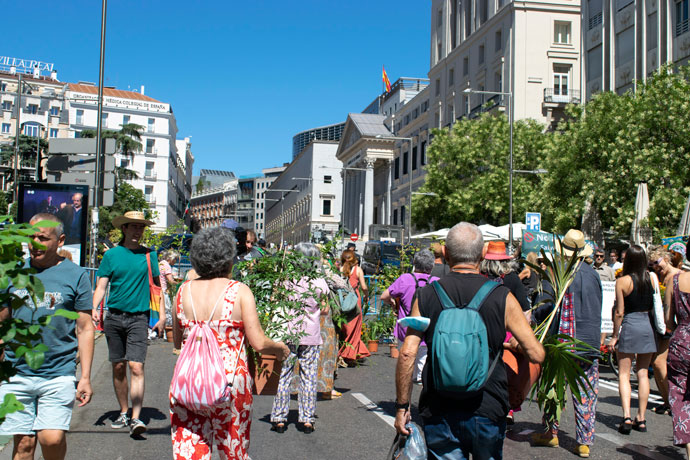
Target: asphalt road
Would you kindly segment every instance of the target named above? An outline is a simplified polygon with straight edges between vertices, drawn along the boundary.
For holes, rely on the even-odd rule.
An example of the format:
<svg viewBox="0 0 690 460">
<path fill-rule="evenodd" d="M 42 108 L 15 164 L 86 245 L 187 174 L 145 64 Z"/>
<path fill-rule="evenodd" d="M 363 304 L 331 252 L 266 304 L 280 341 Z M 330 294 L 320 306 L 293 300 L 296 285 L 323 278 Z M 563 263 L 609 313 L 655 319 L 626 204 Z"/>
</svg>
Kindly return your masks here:
<svg viewBox="0 0 690 460">
<path fill-rule="evenodd" d="M 254 402 L 250 454 L 254 460 L 293 459 L 339 460 L 384 459 L 394 436 L 392 425 L 395 360 L 387 356 L 382 349 L 359 367 L 339 369 L 336 388 L 344 393 L 341 399 L 317 402 L 316 431 L 310 435 L 296 430 L 297 400 L 292 400 L 288 429 L 284 434 L 271 433 L 269 419 L 273 397 L 256 395 Z M 150 346 L 146 367 L 147 388 L 142 418 L 149 426 L 147 433 L 139 439 L 132 439 L 126 430 L 113 430 L 108 421 L 117 415 L 117 407 L 112 389 L 110 365 L 106 359 L 105 339 L 97 340 L 94 368 L 94 401 L 83 408 L 75 408 L 71 431 L 68 437 L 68 458 L 109 460 L 138 459 L 164 459 L 172 457 L 167 394 L 176 357 L 172 353 L 172 345 L 158 340 Z M 620 435 L 616 429 L 621 419 L 621 411 L 614 374 L 607 367 L 602 367 L 602 383 L 600 387 L 595 441 L 590 459 L 684 459 L 683 451 L 672 446 L 672 426 L 670 417 L 658 415 L 649 410 L 646 415 L 649 431 L 645 433 L 632 432 L 629 436 Z M 574 446 L 574 424 L 571 405 L 563 417 L 559 448 L 532 447 L 529 441 L 531 433 L 540 429 L 540 414 L 535 403 L 525 402 L 522 411 L 516 414 L 516 424 L 510 428 L 504 446 L 504 458 L 557 459 L 577 459 L 570 451 Z M 11 444 L 0 452 L 0 460 L 10 459 Z M 420 388 L 416 385 L 412 401 L 417 401 Z"/>
</svg>

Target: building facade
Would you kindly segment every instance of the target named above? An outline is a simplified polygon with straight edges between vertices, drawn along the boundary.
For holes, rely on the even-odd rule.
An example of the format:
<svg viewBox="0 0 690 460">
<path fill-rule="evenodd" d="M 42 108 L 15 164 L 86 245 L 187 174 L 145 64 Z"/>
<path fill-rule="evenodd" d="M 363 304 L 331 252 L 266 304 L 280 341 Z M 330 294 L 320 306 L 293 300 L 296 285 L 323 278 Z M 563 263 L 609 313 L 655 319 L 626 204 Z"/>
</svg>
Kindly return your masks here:
<svg viewBox="0 0 690 460">
<path fill-rule="evenodd" d="M 234 178 L 219 186 L 202 189 L 193 193 L 190 203 L 190 214 L 197 228 L 205 228 L 218 226 L 227 218 L 231 218 L 236 214 L 238 193 L 238 180 Z"/>
<path fill-rule="evenodd" d="M 582 86 L 585 91 L 584 99 L 588 100 L 596 93 L 602 91 L 613 91 L 621 95 L 629 90 L 636 90 L 636 81 L 643 81 L 663 64 L 670 63 L 683 66 L 690 61 L 690 33 L 689 0 L 639 0 L 583 0 L 582 11 L 582 53 L 583 57 Z"/>
<path fill-rule="evenodd" d="M 432 0 L 431 21 L 430 103 L 431 107 L 429 126 L 434 127 L 448 127 L 459 117 L 473 117 L 486 110 L 488 105 L 504 111 L 509 99 L 503 95 L 481 94 L 467 94 L 465 90 L 512 93 L 514 119 L 532 118 L 551 128 L 560 119 L 567 103 L 580 103 L 580 69 L 580 2 L 568 0 L 546 0 L 518 3 L 505 0 L 472 0 L 465 2 L 454 0 Z"/>
<path fill-rule="evenodd" d="M 266 241 L 280 247 L 281 243 L 295 244 L 301 242 L 331 239 L 337 235 L 341 220 L 342 164 L 336 157 L 339 143 L 331 141 L 312 141 L 274 181 L 265 193 L 266 223 Z"/>
<path fill-rule="evenodd" d="M 264 238 L 266 230 L 266 209 L 265 192 L 282 172 L 286 170 L 286 165 L 276 167 L 262 169 L 263 177 L 257 177 L 254 184 L 255 194 L 254 206 L 255 208 L 254 230 L 258 238 Z"/>
<path fill-rule="evenodd" d="M 339 141 L 342 135 L 345 123 L 337 123 L 331 125 L 315 128 L 300 132 L 293 137 L 292 158 L 295 159 L 304 148 L 310 143 L 315 140 L 335 141 Z"/>
</svg>

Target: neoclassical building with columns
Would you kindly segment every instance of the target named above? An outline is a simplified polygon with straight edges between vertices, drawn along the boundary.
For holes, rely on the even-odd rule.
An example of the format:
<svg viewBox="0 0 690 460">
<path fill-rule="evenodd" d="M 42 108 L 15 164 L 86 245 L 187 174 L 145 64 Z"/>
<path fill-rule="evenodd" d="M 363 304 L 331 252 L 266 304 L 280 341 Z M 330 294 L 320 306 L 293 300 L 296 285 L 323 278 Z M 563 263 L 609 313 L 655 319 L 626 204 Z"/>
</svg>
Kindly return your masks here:
<svg viewBox="0 0 690 460">
<path fill-rule="evenodd" d="M 392 165 L 395 151 L 401 141 L 396 140 L 385 124 L 386 116 L 377 114 L 351 113 L 347 118 L 342 136 L 335 157 L 343 163 L 343 225 L 347 233 L 357 233 L 363 242 L 369 240 L 369 227 L 373 224 L 391 224 L 392 206 L 391 202 L 392 174 Z"/>
</svg>

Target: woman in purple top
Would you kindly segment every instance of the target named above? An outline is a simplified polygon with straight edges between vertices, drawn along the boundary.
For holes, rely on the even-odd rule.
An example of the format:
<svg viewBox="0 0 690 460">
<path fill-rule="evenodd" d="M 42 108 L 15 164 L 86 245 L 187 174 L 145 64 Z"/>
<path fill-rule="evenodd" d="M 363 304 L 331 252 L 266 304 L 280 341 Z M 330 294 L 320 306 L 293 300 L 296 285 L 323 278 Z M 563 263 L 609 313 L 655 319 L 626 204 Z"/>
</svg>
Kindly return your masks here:
<svg viewBox="0 0 690 460">
<path fill-rule="evenodd" d="M 398 319 L 402 319 L 409 316 L 413 303 L 416 298 L 415 294 L 418 288 L 422 288 L 428 284 L 439 279 L 438 277 L 430 276 L 435 260 L 433 253 L 430 250 L 426 249 L 416 253 L 413 260 L 414 273 L 405 273 L 396 279 L 381 296 L 382 301 L 398 308 Z M 414 379 L 415 384 L 421 382 L 421 377 L 423 368 L 426 361 L 427 349 L 426 344 L 422 341 L 417 357 Z M 403 343 L 407 332 L 405 328 L 396 323 L 394 331 L 394 334 L 399 344 Z"/>
<path fill-rule="evenodd" d="M 298 421 L 302 426 L 303 433 L 310 433 L 314 431 L 314 419 L 317 391 L 317 381 L 318 363 L 322 341 L 320 327 L 320 316 L 328 314 L 328 304 L 324 301 L 329 292 L 328 286 L 324 278 L 310 279 L 305 277 L 296 282 L 290 283 L 295 295 L 289 300 L 302 302 L 304 308 L 297 319 L 288 325 L 291 334 L 302 334 L 298 344 L 288 344 L 290 351 L 290 355 L 283 363 L 278 389 L 273 404 L 271 416 L 272 430 L 281 433 L 285 432 L 290 399 L 290 384 L 296 360 L 299 362 L 300 376 L 298 399 L 299 410 Z M 300 243 L 295 246 L 295 252 L 303 255 L 306 263 L 320 264 L 320 252 L 312 243 Z"/>
</svg>

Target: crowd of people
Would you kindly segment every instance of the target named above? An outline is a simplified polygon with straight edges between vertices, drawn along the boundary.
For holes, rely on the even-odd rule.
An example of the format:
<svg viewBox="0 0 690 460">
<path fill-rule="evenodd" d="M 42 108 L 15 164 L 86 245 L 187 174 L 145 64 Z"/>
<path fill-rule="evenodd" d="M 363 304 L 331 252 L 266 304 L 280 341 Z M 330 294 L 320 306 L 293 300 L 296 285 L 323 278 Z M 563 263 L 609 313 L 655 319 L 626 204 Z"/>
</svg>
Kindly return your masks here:
<svg viewBox="0 0 690 460">
<path fill-rule="evenodd" d="M 59 318 L 42 335 L 50 349 L 42 366 L 34 370 L 11 352 L 4 357 L 18 368 L 18 374 L 0 387 L 0 397 L 13 392 L 25 408 L 7 416 L 0 433 L 14 435 L 14 458 L 32 458 L 39 443 L 45 458 L 64 458 L 74 399 L 82 406 L 90 401 L 94 322 L 103 322 L 119 415 L 110 423 L 113 429 L 127 428 L 135 438 L 148 429 L 140 418 L 145 388 L 144 364 L 151 332 L 162 335 L 165 325 L 172 326 L 175 354 L 179 354 L 195 324 L 208 324 L 220 353 L 230 395 L 212 408 L 195 409 L 169 394 L 173 452 L 176 459 L 209 458 L 214 447 L 223 458 L 248 458 L 253 396 L 249 347 L 256 352 L 274 354 L 283 364 L 270 416 L 271 431 L 285 433 L 292 392 L 298 394 L 298 429 L 307 435 L 315 431 L 316 400 L 341 397 L 334 385 L 337 368 L 352 366 L 371 355 L 362 339 L 363 311 L 370 293 L 355 250 L 346 248 L 335 262 L 324 258 L 319 247 L 306 241 L 291 248 L 305 272 L 319 273 L 287 281 L 285 287 L 292 293 L 288 341 L 282 342 L 265 336 L 251 288 L 236 279 L 238 263 L 265 257 L 254 232 L 242 232 L 234 223 L 198 231 L 190 244 L 189 259 L 193 268 L 183 281 L 171 270 L 181 255 L 173 249 L 158 254 L 140 244 L 145 228 L 153 223 L 140 212 L 132 211 L 113 219 L 113 226 L 123 231 L 120 244 L 103 255 L 94 292 L 84 270 L 57 253 L 65 241 L 64 222 L 53 214 L 39 212 L 30 222 L 53 221 L 56 225 L 38 229 L 34 239 L 46 249 L 31 248 L 29 264 L 46 287 L 40 305 L 20 308 L 13 314 L 31 320 L 32 309 L 45 316 L 59 308 L 78 312 L 77 321 Z M 427 318 L 425 328 L 396 326 L 393 333 L 400 351 L 396 369 L 395 429 L 402 434 L 409 434 L 412 385 L 422 385 L 419 408 L 430 458 L 502 458 L 506 426 L 513 423 L 520 405 L 510 405 L 507 368 L 498 363 L 506 348 L 534 363 L 542 363 L 546 352 L 531 328 L 559 310 L 547 334 L 566 334 L 589 346 L 577 362 L 589 384 L 580 381 L 580 397 L 573 397 L 577 456 L 589 457 L 595 434 L 600 349 L 603 344 L 618 355 L 621 412 L 620 434 L 647 430 L 645 414 L 650 391 L 648 372 L 650 366 L 664 402 L 653 410 L 673 416 L 674 444 L 690 450 L 690 405 L 685 398 L 690 361 L 690 272 L 681 270 L 682 259 L 661 247 L 629 246 L 618 261 L 618 251 L 609 251 L 611 266 L 605 262 L 606 251 L 592 248 L 579 230 L 570 229 L 547 258 L 577 258 L 578 264 L 560 305 L 555 302 L 555 289 L 544 275 L 550 263 L 534 253 L 526 254 L 526 264 L 510 253 L 504 242 L 485 242 L 477 226 L 463 222 L 451 228 L 444 243 L 414 253 L 411 273 L 403 273 L 381 292 L 380 300 L 390 306 L 399 318 Z M 450 391 L 438 372 L 459 372 L 451 368 L 456 355 L 443 355 L 441 331 L 448 308 L 473 309 L 483 326 L 479 336 L 487 355 L 475 365 L 485 370 L 479 388 Z M 608 342 L 602 331 L 602 283 L 615 281 L 614 331 Z M 354 291 L 358 303 L 339 328 L 334 327 L 333 292 Z M 533 445 L 558 447 L 558 421 L 544 416 L 544 430 L 533 435 Z M 151 281 L 161 287 L 158 319 L 149 324 Z M 632 415 L 630 374 L 634 362 L 638 381 L 638 412 Z M 81 361 L 81 375 L 74 393 L 77 351 Z M 655 324 L 657 302 L 663 312 L 662 331 Z M 109 287 L 106 318 L 99 308 Z M 0 319 L 8 318 L 9 308 L 2 309 Z M 26 295 L 20 289 L 10 288 L 18 296 Z"/>
</svg>

